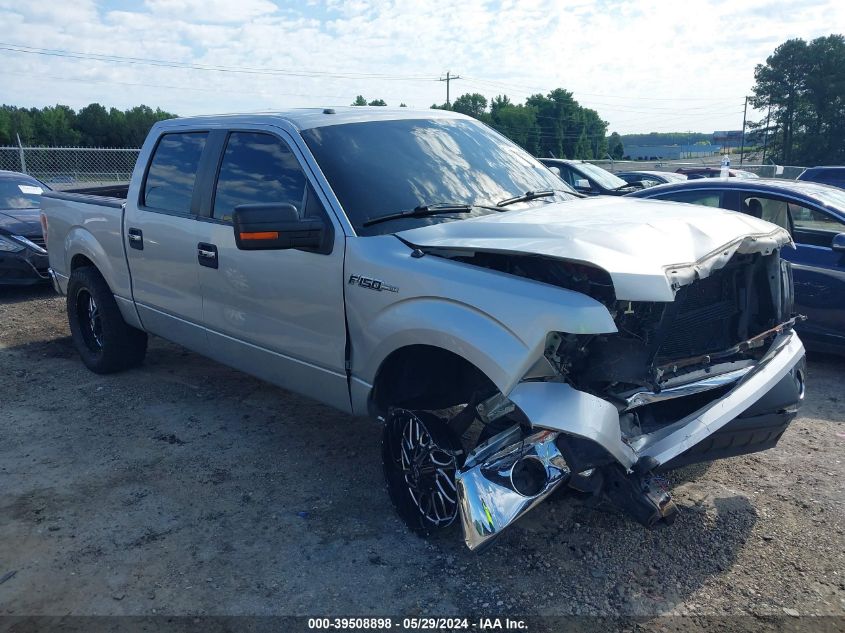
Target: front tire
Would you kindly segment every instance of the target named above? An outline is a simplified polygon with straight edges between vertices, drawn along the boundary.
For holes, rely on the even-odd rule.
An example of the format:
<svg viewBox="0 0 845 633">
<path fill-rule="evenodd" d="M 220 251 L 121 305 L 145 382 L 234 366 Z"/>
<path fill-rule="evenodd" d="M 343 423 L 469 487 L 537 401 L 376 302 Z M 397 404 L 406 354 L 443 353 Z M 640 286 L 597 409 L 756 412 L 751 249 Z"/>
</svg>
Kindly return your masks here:
<svg viewBox="0 0 845 633">
<path fill-rule="evenodd" d="M 73 340 L 83 362 L 88 368 L 96 373 L 105 374 L 124 370 L 138 365 L 143 361 L 147 346 L 147 334 L 130 326 L 124 321 L 114 296 L 100 273 L 94 267 L 81 267 L 73 271 L 68 283 L 67 300 L 68 319 Z"/>
<path fill-rule="evenodd" d="M 382 444 L 383 467 L 389 495 L 399 515 L 410 529 L 421 536 L 428 536 L 445 530 L 455 525 L 459 510 L 455 474 L 463 462 L 463 451 L 460 443 L 443 420 L 428 412 L 402 409 L 391 409 L 383 429 Z"/>
</svg>

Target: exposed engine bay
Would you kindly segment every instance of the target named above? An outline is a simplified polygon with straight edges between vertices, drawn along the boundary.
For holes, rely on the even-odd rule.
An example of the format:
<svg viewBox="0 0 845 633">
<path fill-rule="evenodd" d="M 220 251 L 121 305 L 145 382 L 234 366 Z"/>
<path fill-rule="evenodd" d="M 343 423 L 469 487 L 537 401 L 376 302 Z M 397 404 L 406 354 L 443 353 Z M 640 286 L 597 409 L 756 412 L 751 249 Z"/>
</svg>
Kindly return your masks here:
<svg viewBox="0 0 845 633">
<path fill-rule="evenodd" d="M 738 404 L 737 419 L 715 418 L 711 406 L 720 401 L 739 400 L 739 387 L 760 371 L 792 336 L 793 317 L 791 270 L 776 251 L 736 254 L 703 278 L 676 287 L 674 302 L 618 301 L 609 273 L 590 265 L 535 256 L 482 252 L 438 252 L 440 256 L 579 292 L 601 302 L 609 311 L 619 331 L 609 334 L 548 333 L 544 356 L 554 375 L 527 378 L 514 390 L 513 401 L 500 395 L 470 405 L 489 426 L 489 431 L 456 470 L 456 483 L 465 539 L 471 549 L 483 546 L 561 485 L 608 498 L 638 521 L 649 527 L 673 522 L 676 509 L 656 472 L 688 463 L 760 450 L 774 445 L 793 416 L 803 392 L 803 364 L 782 371 L 766 401 L 742 422 L 744 406 Z M 596 419 L 573 424 L 545 421 L 526 407 L 515 412 L 516 393 L 523 394 L 534 382 L 548 394 L 552 388 L 563 394 L 560 410 L 546 409 L 559 419 L 587 410 Z M 469 419 L 465 411 L 462 419 L 450 422 L 463 432 Z M 611 441 L 620 444 L 615 453 L 606 449 Z M 696 437 L 709 438 L 705 451 Z M 682 446 L 664 447 L 677 437 Z M 704 421 L 708 414 L 716 421 L 711 425 Z M 590 436 L 590 428 L 604 432 Z M 620 461 L 620 450 L 628 460 Z"/>
</svg>

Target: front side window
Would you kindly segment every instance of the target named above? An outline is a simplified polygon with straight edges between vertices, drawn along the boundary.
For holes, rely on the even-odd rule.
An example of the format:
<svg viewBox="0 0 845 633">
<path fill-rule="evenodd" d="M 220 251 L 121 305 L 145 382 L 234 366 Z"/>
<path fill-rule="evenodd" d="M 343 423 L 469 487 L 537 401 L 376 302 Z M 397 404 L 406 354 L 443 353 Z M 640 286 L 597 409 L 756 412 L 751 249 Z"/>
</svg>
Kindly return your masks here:
<svg viewBox="0 0 845 633">
<path fill-rule="evenodd" d="M 496 212 L 477 205 L 495 206 L 497 202 L 532 191 L 555 190 L 556 196 L 501 208 L 505 211 L 572 199 L 575 195 L 561 191 L 567 186 L 548 169 L 524 151 L 483 124 L 473 120 L 424 118 L 375 121 L 329 125 L 303 130 L 302 136 L 326 177 L 358 235 L 378 235 L 440 222 L 455 221 Z M 443 204 L 476 205 L 469 213 L 434 215 L 425 217 L 405 218 L 364 226 L 366 222 L 388 215 L 410 211 L 420 206 Z"/>
<path fill-rule="evenodd" d="M 784 200 L 773 198 L 758 194 L 743 196 L 741 204 L 741 211 L 747 214 L 770 222 L 790 231 L 789 218 L 790 206 L 795 214 L 799 209 L 803 212 L 809 210 L 792 203 L 788 203 Z"/>
<path fill-rule="evenodd" d="M 229 136 L 219 172 L 214 200 L 213 217 L 225 221 L 231 221 L 233 212 L 237 206 L 245 204 L 292 204 L 301 214 L 305 195 L 306 179 L 295 156 L 285 142 L 271 134 L 248 132 L 232 132 Z"/>
<path fill-rule="evenodd" d="M 192 132 L 166 134 L 161 137 L 151 160 L 144 188 L 144 205 L 152 209 L 183 215 L 191 215 L 191 204 L 199 163 L 207 138 L 207 132 Z"/>
</svg>

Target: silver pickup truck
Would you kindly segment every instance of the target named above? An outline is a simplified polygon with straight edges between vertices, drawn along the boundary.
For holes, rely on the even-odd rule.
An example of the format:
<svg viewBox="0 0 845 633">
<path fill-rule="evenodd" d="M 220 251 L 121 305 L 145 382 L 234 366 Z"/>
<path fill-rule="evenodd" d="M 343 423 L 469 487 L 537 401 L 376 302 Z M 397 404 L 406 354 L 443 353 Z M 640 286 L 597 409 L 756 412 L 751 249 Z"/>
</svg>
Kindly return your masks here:
<svg viewBox="0 0 845 633">
<path fill-rule="evenodd" d="M 681 204 L 602 197 L 583 199 L 535 159 L 482 123 L 451 112 L 377 108 L 339 108 L 169 120 L 155 125 L 145 143 L 128 187 L 44 195 L 42 218 L 55 288 L 66 296 L 71 333 L 85 365 L 100 374 L 131 368 L 144 360 L 148 333 L 169 339 L 208 357 L 355 415 L 372 415 L 383 427 L 382 457 L 388 493 L 408 527 L 424 536 L 460 524 L 468 547 L 478 549 L 556 490 L 572 489 L 609 499 L 647 527 L 673 521 L 676 509 L 657 472 L 685 465 L 774 447 L 796 413 L 804 392 L 804 349 L 793 327 L 791 270 L 778 254 L 792 243 L 786 230 L 747 215 Z"/>
</svg>

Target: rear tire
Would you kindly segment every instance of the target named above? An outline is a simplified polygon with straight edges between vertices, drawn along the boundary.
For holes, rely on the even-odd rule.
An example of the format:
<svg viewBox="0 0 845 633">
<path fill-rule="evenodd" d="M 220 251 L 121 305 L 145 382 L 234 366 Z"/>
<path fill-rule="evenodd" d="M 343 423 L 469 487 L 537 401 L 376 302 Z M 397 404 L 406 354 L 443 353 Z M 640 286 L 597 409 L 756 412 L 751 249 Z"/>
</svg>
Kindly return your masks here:
<svg viewBox="0 0 845 633">
<path fill-rule="evenodd" d="M 73 271 L 68 283 L 67 298 L 67 314 L 73 340 L 83 362 L 88 368 L 96 373 L 105 374 L 121 371 L 138 365 L 143 361 L 147 346 L 147 334 L 125 323 L 113 294 L 99 272 L 94 267 L 80 267 Z"/>
</svg>

